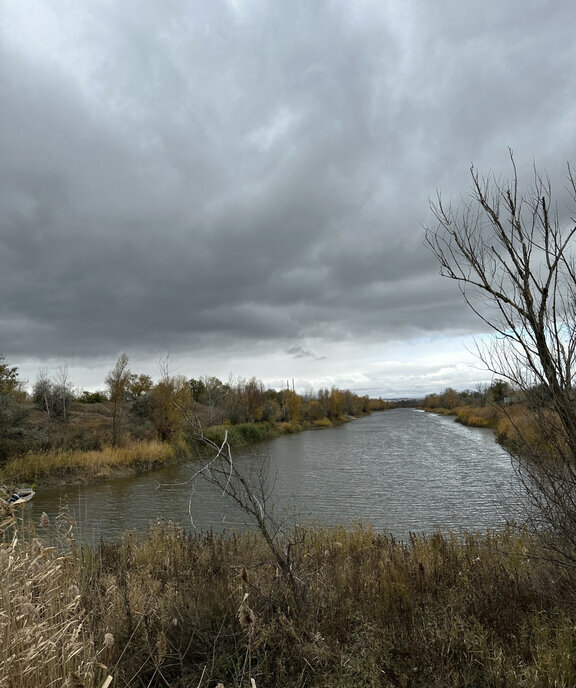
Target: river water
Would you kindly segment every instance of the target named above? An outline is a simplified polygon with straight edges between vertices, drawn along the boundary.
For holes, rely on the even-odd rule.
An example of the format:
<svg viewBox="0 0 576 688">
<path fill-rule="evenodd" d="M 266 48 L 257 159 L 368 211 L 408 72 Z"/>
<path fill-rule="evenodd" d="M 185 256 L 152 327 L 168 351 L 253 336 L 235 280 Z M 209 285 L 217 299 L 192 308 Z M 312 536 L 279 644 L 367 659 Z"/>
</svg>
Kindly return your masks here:
<svg viewBox="0 0 576 688">
<path fill-rule="evenodd" d="M 308 522 L 327 525 L 369 523 L 379 531 L 404 539 L 412 532 L 429 532 L 435 530 L 482 530 L 502 527 L 507 519 L 513 517 L 518 500 L 518 487 L 509 454 L 495 442 L 492 431 L 465 427 L 446 417 L 411 409 L 399 409 L 374 414 L 332 429 L 309 431 L 282 437 L 237 451 L 233 454 L 236 465 L 247 472 L 260 463 L 268 468 L 273 503 L 280 514 L 292 517 L 297 523 Z M 191 480 L 200 465 L 196 462 L 190 462 L 157 471 L 115 480 L 104 484 L 40 490 L 25 510 L 36 522 L 43 511 L 54 518 L 64 500 L 77 520 L 77 532 L 83 541 L 90 542 L 118 537 L 127 530 L 144 529 L 159 517 L 177 522 L 190 529 L 222 531 L 246 527 L 245 517 L 231 506 L 218 490 L 201 479 Z"/>
</svg>

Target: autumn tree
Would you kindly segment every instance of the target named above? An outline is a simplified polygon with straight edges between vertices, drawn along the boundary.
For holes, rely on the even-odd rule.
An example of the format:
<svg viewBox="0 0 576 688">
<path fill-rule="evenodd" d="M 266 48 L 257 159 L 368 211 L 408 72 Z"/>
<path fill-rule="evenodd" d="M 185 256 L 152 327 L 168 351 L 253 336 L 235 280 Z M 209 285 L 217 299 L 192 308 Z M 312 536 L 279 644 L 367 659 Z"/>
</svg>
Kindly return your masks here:
<svg viewBox="0 0 576 688">
<path fill-rule="evenodd" d="M 264 396 L 263 407 L 262 420 L 275 422 L 281 417 L 282 411 L 282 393 L 272 389 L 267 389 Z"/>
<path fill-rule="evenodd" d="M 294 391 L 286 388 L 283 393 L 284 420 L 290 422 L 297 423 L 301 420 L 302 398 Z"/>
<path fill-rule="evenodd" d="M 171 376 L 166 374 L 152 389 L 150 393 L 150 416 L 159 437 L 162 441 L 169 441 L 175 439 L 181 432 L 185 419 L 181 409 L 187 410 L 191 404 L 192 394 L 188 380 L 183 376 Z"/>
<path fill-rule="evenodd" d="M 133 400 L 139 398 L 152 390 L 153 384 L 152 378 L 146 374 L 140 374 L 130 373 L 126 386 L 126 392 L 128 399 Z"/>
<path fill-rule="evenodd" d="M 459 405 L 460 398 L 457 391 L 450 387 L 444 389 L 444 390 L 440 396 L 441 406 L 446 409 L 453 409 Z"/>
<path fill-rule="evenodd" d="M 250 422 L 257 422 L 263 420 L 264 408 L 264 402 L 265 398 L 264 389 L 262 382 L 253 377 L 251 379 L 244 383 L 242 392 L 245 400 L 247 416 L 247 420 Z"/>
<path fill-rule="evenodd" d="M 328 405 L 327 416 L 330 418 L 339 418 L 344 412 L 344 404 L 345 402 L 343 393 L 339 390 L 332 386 L 328 400 Z"/>
<path fill-rule="evenodd" d="M 319 420 L 324 417 L 323 410 L 321 404 L 315 399 L 311 399 L 308 403 L 306 407 L 306 414 L 309 419 L 315 421 Z"/>
<path fill-rule="evenodd" d="M 122 417 L 122 410 L 126 401 L 127 390 L 130 379 L 131 373 L 128 367 L 129 360 L 126 353 L 122 353 L 117 360 L 115 366 L 108 374 L 105 379 L 109 399 L 112 405 L 112 431 L 111 440 L 113 445 L 118 445 L 120 438 L 120 433 Z"/>
<path fill-rule="evenodd" d="M 439 395 L 435 393 L 433 393 L 425 396 L 423 400 L 423 406 L 430 409 L 437 408 L 441 407 L 441 403 Z"/>
</svg>

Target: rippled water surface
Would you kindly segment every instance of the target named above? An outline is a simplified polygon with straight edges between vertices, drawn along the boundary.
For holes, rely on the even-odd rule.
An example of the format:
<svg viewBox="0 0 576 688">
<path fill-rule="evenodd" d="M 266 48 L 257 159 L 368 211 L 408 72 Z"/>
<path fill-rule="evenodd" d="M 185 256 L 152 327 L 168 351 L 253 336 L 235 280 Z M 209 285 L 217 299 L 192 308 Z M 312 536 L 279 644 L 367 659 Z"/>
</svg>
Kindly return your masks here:
<svg viewBox="0 0 576 688">
<path fill-rule="evenodd" d="M 516 481 L 508 453 L 495 442 L 491 431 L 460 426 L 451 419 L 406 408 L 370 415 L 334 429 L 311 431 L 283 437 L 234 453 L 237 465 L 246 469 L 263 460 L 273 481 L 273 502 L 301 521 L 332 524 L 372 523 L 376 529 L 404 538 L 412 531 L 421 532 L 437 529 L 483 529 L 502 526 L 516 502 Z M 189 482 L 199 464 L 188 463 L 100 485 L 41 490 L 25 509 L 36 520 L 43 511 L 54 516 L 64 498 L 78 520 L 80 536 L 86 541 L 115 537 L 130 529 L 142 529 L 159 516 L 201 530 L 243 527 L 243 516 L 228 505 L 219 492 L 201 480 Z"/>
</svg>

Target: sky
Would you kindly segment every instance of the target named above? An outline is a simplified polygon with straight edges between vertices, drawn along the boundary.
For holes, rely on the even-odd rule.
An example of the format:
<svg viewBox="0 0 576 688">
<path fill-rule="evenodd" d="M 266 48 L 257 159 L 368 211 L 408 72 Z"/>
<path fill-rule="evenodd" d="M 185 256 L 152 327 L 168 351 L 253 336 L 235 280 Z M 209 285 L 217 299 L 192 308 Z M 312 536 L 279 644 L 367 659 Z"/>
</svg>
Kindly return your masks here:
<svg viewBox="0 0 576 688">
<path fill-rule="evenodd" d="M 484 174 L 510 176 L 509 148 L 513 149 L 521 180 L 529 184 L 533 163 L 548 174 L 562 205 L 567 161 L 576 164 L 576 2 L 523 0 L 354 0 L 0 0 L 0 352 L 32 384 L 39 370 L 67 366 L 72 383 L 80 389 L 103 389 L 105 376 L 122 352 L 128 353 L 131 371 L 159 378 L 161 366 L 188 377 L 258 378 L 271 387 L 294 386 L 298 390 L 334 386 L 382 397 L 422 396 L 451 386 L 461 390 L 491 379 L 475 355 L 475 342 L 490 337 L 483 323 L 466 307 L 455 283 L 440 277 L 437 261 L 424 244 L 424 227 L 434 225 L 428 201 L 439 191 L 456 206 L 469 192 L 471 162 Z"/>
</svg>

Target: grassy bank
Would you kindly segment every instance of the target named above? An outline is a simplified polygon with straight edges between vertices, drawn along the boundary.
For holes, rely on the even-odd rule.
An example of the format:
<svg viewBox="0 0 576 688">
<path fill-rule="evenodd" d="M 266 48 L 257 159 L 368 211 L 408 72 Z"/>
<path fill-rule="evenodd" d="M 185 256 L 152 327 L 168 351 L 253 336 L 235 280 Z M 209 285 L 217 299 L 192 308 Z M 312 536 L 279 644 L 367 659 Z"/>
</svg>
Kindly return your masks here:
<svg viewBox="0 0 576 688">
<path fill-rule="evenodd" d="M 95 482 L 132 472 L 139 472 L 159 468 L 175 460 L 184 453 L 185 447 L 153 440 L 133 442 L 125 446 L 115 447 L 108 446 L 98 450 L 83 451 L 77 450 L 48 450 L 44 452 L 31 452 L 13 459 L 4 465 L 0 472 L 0 481 L 5 482 L 28 484 L 40 483 L 45 485 L 67 483 L 76 481 Z"/>
<path fill-rule="evenodd" d="M 205 437 L 217 443 L 223 442 L 226 435 L 231 448 L 236 448 L 263 441 L 287 434 L 294 434 L 306 430 L 328 428 L 340 425 L 355 419 L 351 416 L 343 416 L 336 419 L 322 418 L 315 421 L 297 422 L 269 422 L 247 423 L 233 425 L 229 424 L 213 425 L 204 430 Z"/>
<path fill-rule="evenodd" d="M 456 421 L 462 424 L 470 427 L 487 428 L 495 428 L 500 414 L 492 407 L 462 407 L 456 409 Z"/>
<path fill-rule="evenodd" d="M 508 532 L 458 539 L 447 534 L 413 538 L 406 545 L 367 529 L 299 530 L 294 549 L 294 571 L 306 589 L 305 601 L 298 607 L 258 533 L 225 537 L 186 535 L 172 525 L 157 524 L 147 535 L 126 537 L 122 542 L 81 549 L 74 548 L 65 517 L 58 526 L 44 524 L 45 538 L 14 532 L 12 524 L 4 521 L 5 541 L 0 547 L 0 569 L 2 598 L 0 668 L 0 685 L 15 688 L 68 685 L 99 688 L 108 674 L 113 678 L 112 686 L 157 686 L 213 688 L 221 681 L 226 687 L 250 686 L 251 677 L 259 687 L 356 688 L 360 686 L 446 687 L 451 686 L 573 686 L 576 682 L 575 594 L 568 572 L 550 570 L 544 561 L 527 558 L 528 539 Z M 58 538 L 61 549 L 48 547 L 49 538 Z"/>
<path fill-rule="evenodd" d="M 455 421 L 467 426 L 493 429 L 498 442 L 511 451 L 522 451 L 523 447 L 528 446 L 534 449 L 542 448 L 543 452 L 547 451 L 544 439 L 539 431 L 538 417 L 522 404 L 514 404 L 503 407 L 490 406 L 482 407 L 459 407 L 452 409 L 433 408 L 425 410 L 443 415 L 450 415 L 455 416 Z"/>
<path fill-rule="evenodd" d="M 426 411 L 443 415 L 455 416 L 455 421 L 467 426 L 483 428 L 495 428 L 499 417 L 501 413 L 495 408 L 490 406 L 482 407 L 463 406 L 450 409 L 442 408 L 425 408 Z"/>
<path fill-rule="evenodd" d="M 181 438 L 171 442 L 162 442 L 158 440 L 146 440 L 126 441 L 120 447 L 106 446 L 89 450 L 54 448 L 41 451 L 30 451 L 7 462 L 0 468 L 0 483 L 9 483 L 15 486 L 23 484 L 41 484 L 45 485 L 66 484 L 77 482 L 91 483 L 133 473 L 157 469 L 174 462 L 186 456 L 193 450 L 202 453 L 202 444 Z M 204 433 L 207 438 L 219 444 L 223 442 L 225 435 L 233 449 L 276 437 L 282 434 L 290 434 L 313 428 L 325 428 L 351 420 L 351 417 L 343 417 L 333 422 L 326 418 L 304 424 L 268 422 L 214 425 L 205 429 Z"/>
</svg>

